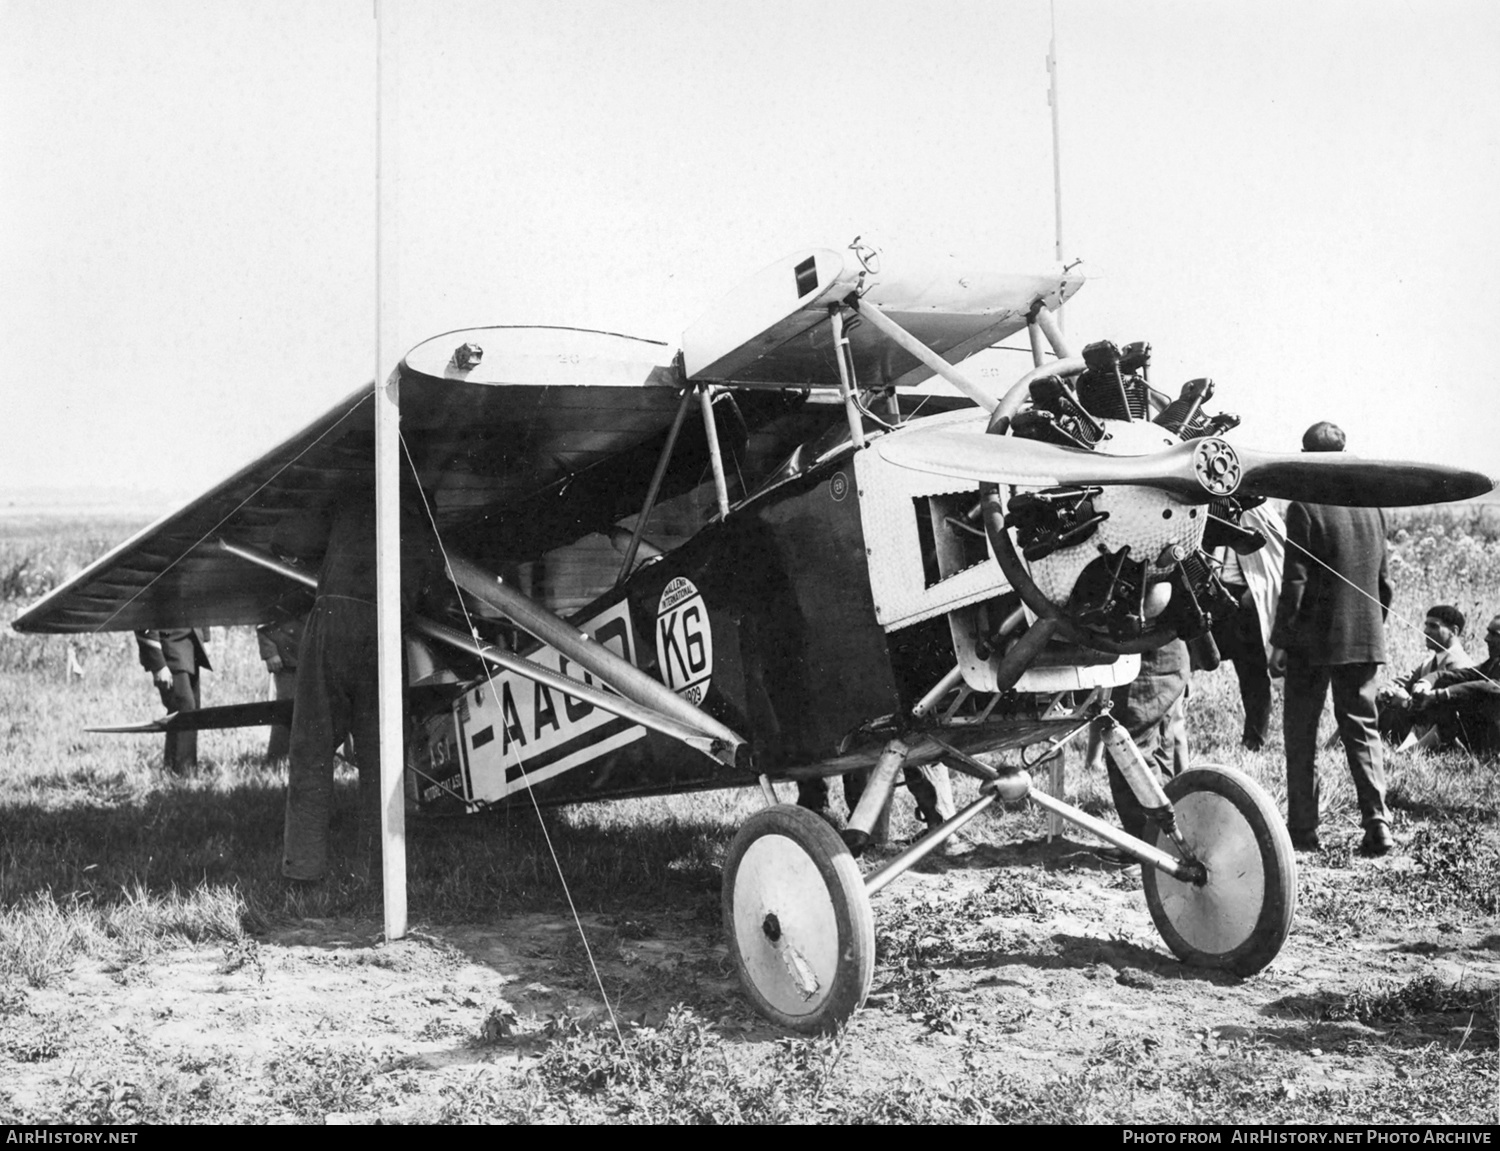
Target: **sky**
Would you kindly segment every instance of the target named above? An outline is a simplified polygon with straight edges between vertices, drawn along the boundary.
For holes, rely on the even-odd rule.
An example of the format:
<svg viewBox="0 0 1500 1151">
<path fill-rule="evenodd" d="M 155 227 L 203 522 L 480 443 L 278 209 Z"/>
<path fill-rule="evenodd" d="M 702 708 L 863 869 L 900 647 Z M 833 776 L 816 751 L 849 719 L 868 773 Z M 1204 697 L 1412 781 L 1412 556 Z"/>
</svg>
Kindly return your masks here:
<svg viewBox="0 0 1500 1151">
<path fill-rule="evenodd" d="M 388 0 L 378 35 L 371 0 L 188 3 L 163 0 L 0 0 L 0 356 L 6 428 L 0 489 L 112 488 L 190 498 L 285 438 L 377 372 L 377 195 L 382 196 L 380 348 L 404 350 L 441 331 L 488 324 L 565 324 L 675 341 L 683 328 L 738 282 L 794 249 L 874 239 L 889 269 L 945 261 L 1027 272 L 1056 266 L 1046 0 L 823 3 Z M 1064 253 L 1092 276 L 1064 313 L 1071 342 L 1150 340 L 1158 388 L 1211 375 L 1220 407 L 1245 417 L 1234 441 L 1290 451 L 1315 419 L 1338 421 L 1359 454 L 1453 462 L 1500 474 L 1500 213 L 1500 5 L 1485 2 L 1233 3 L 1056 0 Z M 1026 370 L 1025 356 L 992 351 L 985 362 Z"/>
</svg>

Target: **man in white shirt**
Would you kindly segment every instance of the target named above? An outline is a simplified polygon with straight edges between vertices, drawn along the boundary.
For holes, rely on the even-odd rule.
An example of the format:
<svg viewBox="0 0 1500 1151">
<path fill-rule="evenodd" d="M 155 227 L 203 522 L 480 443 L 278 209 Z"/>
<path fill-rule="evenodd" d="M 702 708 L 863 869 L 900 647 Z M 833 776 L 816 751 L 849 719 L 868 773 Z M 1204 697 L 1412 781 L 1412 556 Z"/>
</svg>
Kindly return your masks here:
<svg viewBox="0 0 1500 1151">
<path fill-rule="evenodd" d="M 1239 604 L 1234 614 L 1214 624 L 1213 636 L 1222 658 L 1232 662 L 1238 679 L 1245 716 L 1241 744 L 1250 751 L 1260 751 L 1268 736 L 1272 705 L 1271 677 L 1268 666 L 1270 629 L 1275 618 L 1284 564 L 1285 524 L 1273 506 L 1266 504 L 1243 511 L 1239 526 L 1261 534 L 1266 544 L 1242 556 L 1229 546 L 1216 549 L 1215 559 L 1219 566 L 1219 579 Z"/>
</svg>

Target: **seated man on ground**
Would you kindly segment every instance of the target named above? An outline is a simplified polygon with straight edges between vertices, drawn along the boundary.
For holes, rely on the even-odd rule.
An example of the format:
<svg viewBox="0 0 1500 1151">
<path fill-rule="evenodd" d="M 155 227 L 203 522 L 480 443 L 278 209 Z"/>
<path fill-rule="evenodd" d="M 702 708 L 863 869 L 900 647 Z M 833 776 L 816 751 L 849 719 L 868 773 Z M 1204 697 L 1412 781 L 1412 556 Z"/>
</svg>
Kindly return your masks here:
<svg viewBox="0 0 1500 1151">
<path fill-rule="evenodd" d="M 1441 743 L 1460 742 L 1473 752 L 1500 753 L 1500 614 L 1489 621 L 1485 637 L 1489 658 L 1477 667 L 1453 668 L 1439 672 L 1431 681 L 1420 680 L 1413 684 L 1412 696 L 1414 708 L 1420 708 L 1421 718 L 1435 725 Z"/>
<path fill-rule="evenodd" d="M 1425 684 L 1419 691 L 1429 689 L 1440 673 L 1450 670 L 1472 668 L 1473 662 L 1462 646 L 1461 638 L 1466 618 L 1457 607 L 1450 605 L 1433 605 L 1426 614 L 1424 628 L 1428 657 L 1392 686 L 1384 689 L 1377 695 L 1379 731 L 1387 741 L 1402 747 L 1417 745 L 1422 739 L 1432 739 L 1430 720 L 1424 723 L 1413 704 L 1413 689 L 1419 682 Z"/>
</svg>

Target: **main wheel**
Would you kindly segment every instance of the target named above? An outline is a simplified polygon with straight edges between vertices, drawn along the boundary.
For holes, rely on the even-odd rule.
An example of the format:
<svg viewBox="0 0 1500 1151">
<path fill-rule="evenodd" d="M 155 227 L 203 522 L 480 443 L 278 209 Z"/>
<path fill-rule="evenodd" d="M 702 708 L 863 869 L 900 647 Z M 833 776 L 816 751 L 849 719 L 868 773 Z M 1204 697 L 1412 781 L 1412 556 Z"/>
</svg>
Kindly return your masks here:
<svg viewBox="0 0 1500 1151">
<path fill-rule="evenodd" d="M 780 804 L 753 814 L 734 838 L 725 866 L 722 898 L 725 929 L 731 953 L 745 989 L 761 1013 L 786 1028 L 809 1033 L 831 1030 L 844 1022 L 863 1004 L 872 983 L 875 949 L 872 912 L 860 873 L 847 846 L 825 820 L 805 808 Z"/>
<path fill-rule="evenodd" d="M 1243 976 L 1254 974 L 1274 960 L 1290 931 L 1296 903 L 1296 865 L 1290 839 L 1273 801 L 1257 783 L 1238 771 L 1216 766 L 1203 766 L 1186 771 L 1164 785 L 1173 806 L 1178 827 L 1195 858 L 1207 868 L 1205 883 L 1183 882 L 1152 867 L 1144 868 L 1143 883 L 1147 904 L 1156 927 L 1173 953 L 1188 964 L 1224 969 Z M 1156 847 L 1175 856 L 1175 846 L 1164 832 L 1157 831 Z"/>
</svg>

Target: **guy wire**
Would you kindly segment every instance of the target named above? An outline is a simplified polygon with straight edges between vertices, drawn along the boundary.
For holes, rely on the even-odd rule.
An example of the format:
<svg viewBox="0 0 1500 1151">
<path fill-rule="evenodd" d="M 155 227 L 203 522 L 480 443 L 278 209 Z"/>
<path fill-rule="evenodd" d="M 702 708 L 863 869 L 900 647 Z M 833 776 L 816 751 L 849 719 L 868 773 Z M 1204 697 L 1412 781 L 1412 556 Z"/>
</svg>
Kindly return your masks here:
<svg viewBox="0 0 1500 1151">
<path fill-rule="evenodd" d="M 354 402 L 344 414 L 279 468 L 222 517 L 206 532 L 181 552 L 132 595 L 102 622 L 93 629 L 91 634 L 97 634 L 105 630 L 108 624 L 142 595 L 201 544 L 212 536 L 241 509 L 289 468 L 295 464 L 348 418 L 368 399 L 373 399 L 373 391 Z"/>
<path fill-rule="evenodd" d="M 1377 604 L 1387 616 L 1393 617 L 1401 624 L 1413 630 L 1421 630 L 1415 623 L 1400 613 L 1393 610 L 1389 605 L 1381 604 L 1377 597 L 1371 595 L 1347 577 L 1297 542 L 1290 539 L 1286 532 L 1278 531 L 1283 543 L 1294 547 L 1366 598 Z M 1207 518 L 1232 527 L 1241 526 L 1207 511 Z M 1484 673 L 1476 665 L 1473 669 L 1484 681 L 1500 686 L 1496 681 Z M 1478 766 L 1478 756 L 1466 746 L 1465 750 L 1474 764 Z"/>
<path fill-rule="evenodd" d="M 561 884 L 603 1002 L 622 1049 L 625 1043 L 616 1015 L 610 1003 L 590 945 L 544 820 L 517 744 L 515 755 L 540 829 Z M 462 596 L 462 592 L 452 574 L 447 552 L 425 492 L 419 481 L 416 486 L 421 496 L 424 510 L 443 557 L 444 570 L 453 587 L 472 639 L 479 645 L 483 643 Z M 398 435 L 404 455 L 414 477 L 419 476 L 404 437 L 398 430 Z M 498 699 L 488 661 L 480 660 L 492 697 Z"/>
</svg>

